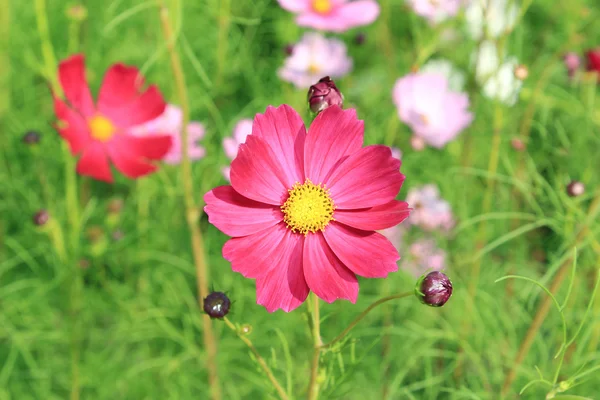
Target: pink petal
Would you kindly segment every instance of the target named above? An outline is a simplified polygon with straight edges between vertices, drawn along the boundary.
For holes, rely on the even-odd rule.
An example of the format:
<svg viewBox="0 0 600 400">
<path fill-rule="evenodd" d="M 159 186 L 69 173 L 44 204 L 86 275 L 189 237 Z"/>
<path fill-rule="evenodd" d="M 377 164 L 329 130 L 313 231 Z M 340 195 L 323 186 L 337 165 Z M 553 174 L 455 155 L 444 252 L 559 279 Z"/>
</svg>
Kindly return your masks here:
<svg viewBox="0 0 600 400">
<path fill-rule="evenodd" d="M 327 302 L 331 303 L 340 298 L 348 300 L 355 304 L 358 295 L 359 287 L 356 276 L 349 270 L 344 265 L 333 252 L 325 240 L 322 234 L 318 233 L 314 234 L 308 234 L 305 238 L 304 250 L 303 254 L 304 260 L 304 276 L 309 287 L 318 297 Z"/>
<path fill-rule="evenodd" d="M 396 271 L 398 268 L 396 264 L 400 257 L 394 246 L 382 235 L 376 232 L 363 231 L 348 227 L 334 221 L 326 227 L 323 233 L 326 240 L 332 250 L 344 265 L 359 276 L 373 278 L 386 277 L 388 273 Z"/>
<path fill-rule="evenodd" d="M 272 261 L 278 258 L 282 248 L 287 243 L 288 237 L 293 234 L 282 222 L 247 236 L 233 238 L 226 242 L 223 248 L 223 257 L 230 262 L 232 266 L 232 270 L 241 274 L 245 277 L 255 279 L 267 273 L 274 265 Z"/>
<path fill-rule="evenodd" d="M 261 138 L 270 148 L 278 163 L 285 174 L 285 179 L 284 183 L 287 188 L 292 187 L 296 182 L 304 183 L 304 145 L 306 132 L 303 121 L 296 111 L 289 106 L 285 104 L 277 108 L 269 106 L 264 114 L 257 114 L 252 127 L 252 135 Z"/>
<path fill-rule="evenodd" d="M 378 3 L 373 0 L 360 0 L 349 2 L 341 6 L 336 10 L 335 15 L 336 18 L 344 21 L 346 29 L 359 26 L 367 25 L 373 23 L 379 15 L 380 9 Z"/>
<path fill-rule="evenodd" d="M 250 235 L 275 225 L 283 220 L 283 216 L 279 208 L 269 205 L 248 199 L 242 196 L 230 186 L 220 186 L 212 190 L 205 194 L 204 199 L 206 205 L 204 209 L 209 217 L 209 221 L 225 234 L 233 237 Z"/>
<path fill-rule="evenodd" d="M 134 155 L 139 158 L 143 158 L 153 160 L 160 160 L 167 154 L 172 146 L 172 137 L 168 135 L 135 136 L 131 135 L 123 134 L 114 136 L 112 143 L 122 149 L 124 153 Z"/>
<path fill-rule="evenodd" d="M 286 176 L 270 148 L 261 138 L 254 135 L 249 135 L 245 144 L 240 145 L 237 156 L 231 164 L 231 181 L 232 185 L 237 192 L 246 197 L 257 201 L 278 206 L 282 204 L 284 198 L 287 194 L 287 189 L 292 186 L 287 186 L 288 177 Z"/>
<path fill-rule="evenodd" d="M 223 139 L 223 146 L 226 156 L 231 160 L 232 160 L 236 157 L 238 149 L 239 144 L 236 140 L 231 137 L 228 137 Z"/>
<path fill-rule="evenodd" d="M 87 117 L 93 115 L 95 111 L 93 100 L 85 76 L 85 60 L 83 55 L 79 54 L 71 57 L 61 62 L 58 68 L 58 74 L 60 83 L 65 96 L 71 105 L 73 107 Z"/>
<path fill-rule="evenodd" d="M 336 210 L 334 214 L 335 220 L 346 225 L 359 229 L 369 231 L 386 229 L 394 226 L 400 223 L 409 216 L 410 210 L 407 203 L 395 200 L 392 200 L 391 202 L 378 206 L 367 209 L 351 210 Z"/>
<path fill-rule="evenodd" d="M 364 148 L 348 157 L 333 172 L 327 179 L 326 184 L 336 207 L 340 209 L 346 209 L 367 208 L 385 204 L 393 200 L 398 193 L 405 178 L 400 172 L 401 161 L 392 157 L 390 147 L 378 145 L 373 145 Z"/>
<path fill-rule="evenodd" d="M 113 182 L 113 178 L 105 151 L 103 145 L 99 142 L 93 142 L 85 148 L 77 164 L 76 169 L 77 173 L 82 175 L 89 176 L 95 179 L 111 183 Z"/>
<path fill-rule="evenodd" d="M 346 157 L 359 151 L 363 143 L 364 121 L 358 120 L 355 109 L 343 110 L 337 106 L 331 106 L 319 114 L 311 124 L 305 147 L 305 176 L 317 184 L 324 182 L 326 178 L 334 168 Z"/>
<path fill-rule="evenodd" d="M 295 234 L 288 230 L 277 250 L 274 254 L 275 256 L 271 261 L 272 266 L 269 272 L 259 277 L 256 282 L 257 292 L 257 303 L 264 306 L 270 313 L 280 308 L 287 312 L 291 311 L 303 303 L 309 293 L 309 289 L 304 278 L 302 258 L 304 236 Z"/>
<path fill-rule="evenodd" d="M 121 129 L 143 124 L 161 116 L 165 110 L 167 105 L 156 86 L 150 86 L 143 92 L 144 78 L 135 67 L 129 67 L 122 64 L 115 64 L 106 73 L 98 98 L 98 109 L 101 114 L 105 115 L 115 122 Z"/>
<path fill-rule="evenodd" d="M 72 154 L 74 155 L 80 152 L 91 140 L 88 126 L 85 120 L 81 115 L 70 108 L 64 103 L 56 97 L 54 99 L 54 107 L 56 116 L 59 121 L 56 125 L 56 128 L 59 133 L 68 143 Z"/>
<path fill-rule="evenodd" d="M 157 167 L 147 162 L 142 158 L 139 155 L 130 153 L 125 150 L 126 147 L 119 146 L 114 140 L 107 143 L 106 147 L 109 157 L 114 164 L 118 171 L 129 178 L 134 179 L 151 173 L 155 171 Z"/>
<path fill-rule="evenodd" d="M 278 0 L 279 5 L 286 10 L 295 13 L 304 12 L 310 10 L 312 1 L 310 0 Z"/>
</svg>

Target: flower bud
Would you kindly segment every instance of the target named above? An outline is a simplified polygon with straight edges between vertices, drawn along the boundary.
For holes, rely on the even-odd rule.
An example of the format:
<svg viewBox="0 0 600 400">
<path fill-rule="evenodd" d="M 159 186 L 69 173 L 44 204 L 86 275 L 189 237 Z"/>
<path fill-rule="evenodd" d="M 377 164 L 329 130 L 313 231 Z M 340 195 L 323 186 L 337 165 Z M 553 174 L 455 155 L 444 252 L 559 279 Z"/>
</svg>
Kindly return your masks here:
<svg viewBox="0 0 600 400">
<path fill-rule="evenodd" d="M 364 44 L 366 40 L 366 36 L 364 32 L 361 32 L 357 34 L 354 39 L 355 43 L 360 46 Z"/>
<path fill-rule="evenodd" d="M 309 106 L 312 112 L 318 113 L 333 105 L 343 106 L 343 96 L 336 86 L 333 80 L 332 81 L 328 75 L 327 77 L 322 78 L 315 84 L 310 87 L 307 98 L 308 98 Z"/>
<path fill-rule="evenodd" d="M 577 197 L 585 193 L 585 186 L 582 182 L 578 181 L 571 181 L 567 186 L 567 194 L 571 197 Z"/>
<path fill-rule="evenodd" d="M 110 214 L 119 214 L 122 210 L 124 205 L 124 201 L 120 198 L 113 198 L 108 202 L 107 207 L 107 212 Z"/>
<path fill-rule="evenodd" d="M 524 142 L 519 138 L 512 138 L 510 142 L 513 149 L 519 152 L 521 152 L 525 150 L 526 146 Z"/>
<path fill-rule="evenodd" d="M 49 214 L 47 210 L 41 210 L 34 214 L 33 219 L 33 223 L 38 226 L 42 226 L 46 224 L 48 222 L 49 218 Z"/>
<path fill-rule="evenodd" d="M 522 81 L 526 79 L 528 76 L 529 72 L 526 66 L 522 64 L 516 66 L 514 70 L 514 74 L 516 78 Z"/>
<path fill-rule="evenodd" d="M 294 49 L 294 45 L 292 44 L 288 44 L 284 47 L 284 51 L 287 56 L 291 56 L 293 53 Z"/>
<path fill-rule="evenodd" d="M 41 135 L 36 131 L 27 131 L 22 138 L 22 142 L 29 145 L 34 145 L 39 143 Z"/>
<path fill-rule="evenodd" d="M 220 292 L 212 292 L 204 299 L 203 306 L 204 311 L 212 318 L 222 318 L 228 314 L 230 309 L 231 303 L 229 298 L 224 293 Z"/>
<path fill-rule="evenodd" d="M 452 294 L 452 284 L 449 278 L 444 273 L 437 271 L 433 271 L 419 279 L 415 288 L 415 293 L 421 302 L 433 307 L 441 307 L 448 301 Z"/>
<path fill-rule="evenodd" d="M 598 78 L 600 81 L 600 46 L 599 48 L 593 49 L 586 52 L 587 66 L 587 70 L 592 72 L 596 72 L 598 74 Z"/>
<path fill-rule="evenodd" d="M 567 52 L 564 56 L 563 60 L 568 72 L 569 77 L 573 77 L 579 68 L 581 64 L 581 60 L 580 58 L 576 53 L 572 52 Z"/>
<path fill-rule="evenodd" d="M 243 324 L 239 329 L 240 333 L 247 335 L 251 333 L 252 331 L 252 326 L 248 324 Z"/>
<path fill-rule="evenodd" d="M 88 15 L 87 8 L 80 4 L 76 4 L 78 5 L 73 5 L 68 7 L 66 11 L 66 14 L 69 19 L 78 22 L 82 22 L 86 20 Z"/>
</svg>

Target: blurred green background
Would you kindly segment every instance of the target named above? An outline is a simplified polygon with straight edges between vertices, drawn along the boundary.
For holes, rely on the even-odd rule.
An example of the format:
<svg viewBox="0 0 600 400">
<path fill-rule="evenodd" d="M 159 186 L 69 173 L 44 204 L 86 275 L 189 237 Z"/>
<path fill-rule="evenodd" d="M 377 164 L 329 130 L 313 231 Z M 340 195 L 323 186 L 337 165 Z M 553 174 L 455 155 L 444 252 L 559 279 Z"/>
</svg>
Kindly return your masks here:
<svg viewBox="0 0 600 400">
<path fill-rule="evenodd" d="M 518 398 L 517 392 L 540 373 L 551 382 L 560 361 L 554 358 L 564 338 L 557 308 L 551 308 L 522 364 L 514 365 L 515 356 L 545 293 L 534 283 L 522 281 L 494 281 L 508 274 L 524 275 L 548 286 L 558 272 L 567 274 L 556 297 L 563 308 L 570 338 L 585 321 L 575 342 L 568 349 L 556 382 L 577 378 L 566 393 L 596 399 L 600 390 L 600 299 L 596 299 L 585 317 L 600 262 L 600 223 L 587 215 L 590 204 L 599 194 L 600 109 L 593 77 L 570 82 L 561 58 L 566 51 L 582 52 L 600 44 L 600 8 L 596 0 L 534 0 L 518 4 L 525 13 L 513 31 L 503 39 L 509 52 L 530 70 L 517 104 L 511 108 L 482 97 L 473 77 L 472 58 L 478 44 L 466 35 L 462 16 L 433 28 L 407 8 L 402 0 L 381 0 L 381 15 L 374 24 L 340 35 L 354 61 L 354 70 L 336 83 L 365 124 L 365 142 L 397 146 L 404 151 L 402 171 L 407 177 L 400 198 L 413 186 L 434 182 L 452 205 L 458 224 L 451 237 L 437 240 L 448 253 L 448 271 L 456 288 L 452 300 L 442 309 L 429 309 L 412 298 L 386 304 L 365 318 L 342 347 L 323 356 L 322 399 L 497 399 L 508 370 L 515 366 L 517 378 L 506 398 Z M 164 165 L 159 173 L 134 182 L 119 176 L 114 186 L 79 177 L 78 185 L 83 217 L 79 259 L 64 265 L 47 231 L 36 227 L 30 220 L 39 209 L 48 209 L 52 221 L 66 227 L 69 212 L 65 198 L 65 158 L 60 137 L 51 127 L 54 117 L 36 16 L 37 1 L 1 0 L 0 15 L 0 399 L 65 399 L 72 390 L 72 363 L 79 365 L 81 399 L 208 399 L 206 361 L 179 167 Z M 284 46 L 299 40 L 303 31 L 275 1 L 261 0 L 168 0 L 187 79 L 192 119 L 205 124 L 207 157 L 193 164 L 196 201 L 215 185 L 225 184 L 219 169 L 229 164 L 220 145 L 240 118 L 251 118 L 269 105 L 289 104 L 306 117 L 306 92 L 279 80 L 276 73 L 286 56 Z M 175 88 L 155 1 L 87 0 L 80 3 L 46 0 L 51 42 L 60 61 L 76 51 L 85 53 L 90 85 L 95 93 L 108 66 L 118 61 L 138 66 L 172 103 L 176 103 Z M 253 326 L 249 336 L 293 398 L 304 397 L 308 381 L 311 343 L 305 306 L 289 314 L 279 311 L 271 315 L 255 303 L 255 283 L 232 271 L 220 252 L 226 238 L 202 216 L 201 223 L 211 274 L 210 287 L 227 292 L 233 301 L 231 321 Z M 443 150 L 411 151 L 409 128 L 400 122 L 390 96 L 393 83 L 429 57 L 448 59 L 468 74 L 468 89 L 475 118 L 471 126 Z M 218 365 L 224 399 L 277 398 L 244 344 L 220 320 L 215 322 L 219 344 Z M 416 278 L 401 270 L 385 280 L 363 280 L 357 305 L 342 301 L 321 306 L 323 338 L 332 339 L 366 306 L 384 295 L 411 290 Z M 564 189 L 572 179 L 584 182 L 588 191 L 581 197 L 569 198 Z M 66 13 L 73 5 L 84 5 L 88 16 L 79 25 Z M 536 384 L 520 398 L 540 399 L 553 388 Z M 41 142 L 34 147 L 22 144 L 23 133 L 32 130 L 41 132 Z M 110 215 L 106 208 L 113 199 L 124 200 L 123 211 Z M 525 152 L 514 151 L 509 142 L 517 136 L 528 144 Z M 496 139 L 499 153 L 497 169 L 490 169 L 489 159 Z M 456 38 L 448 43 L 440 39 L 444 27 L 455 28 Z M 77 347 L 72 342 L 74 319 L 81 332 Z M 83 275 L 81 291 L 72 291 L 74 276 Z M 571 277 L 572 253 L 577 247 L 576 272 Z M 357 33 L 365 34 L 365 44 L 355 43 Z M 478 289 L 476 297 L 469 296 L 469 284 Z M 472 276 L 479 263 L 480 277 Z"/>
</svg>

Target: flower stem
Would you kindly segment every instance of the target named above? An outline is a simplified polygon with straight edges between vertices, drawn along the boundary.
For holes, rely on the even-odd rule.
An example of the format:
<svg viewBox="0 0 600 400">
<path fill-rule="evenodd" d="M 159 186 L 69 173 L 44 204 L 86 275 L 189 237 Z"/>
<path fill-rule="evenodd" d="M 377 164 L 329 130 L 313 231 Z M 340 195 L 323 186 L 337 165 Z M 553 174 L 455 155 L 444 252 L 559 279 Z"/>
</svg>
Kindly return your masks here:
<svg viewBox="0 0 600 400">
<path fill-rule="evenodd" d="M 226 324 L 231 330 L 235 332 L 238 337 L 245 343 L 253 354 L 262 370 L 263 370 L 267 377 L 282 400 L 288 400 L 288 396 L 285 391 L 279 383 L 271 370 L 265 361 L 254 346 L 251 340 L 247 337 L 226 317 L 222 318 Z"/>
<path fill-rule="evenodd" d="M 189 104 L 185 78 L 179 54 L 176 47 L 176 38 L 173 33 L 173 29 L 169 17 L 169 11 L 164 1 L 159 1 L 159 10 L 163 33 L 166 40 L 178 98 L 183 113 L 181 142 L 182 146 L 182 166 L 181 170 L 183 182 L 187 224 L 191 235 L 191 243 L 197 278 L 198 302 L 202 310 L 202 299 L 208 295 L 208 270 L 205 257 L 202 235 L 198 224 L 201 212 L 193 197 L 193 180 L 191 164 L 188 151 L 188 135 L 187 128 L 189 121 Z M 203 339 L 207 354 L 207 366 L 212 400 L 221 400 L 221 390 L 218 376 L 216 359 L 217 355 L 217 344 L 211 319 L 208 315 L 203 314 Z"/>
<path fill-rule="evenodd" d="M 329 342 L 325 344 L 321 345 L 321 349 L 325 349 L 329 348 L 339 341 L 343 339 L 365 316 L 371 311 L 378 306 L 386 302 L 397 299 L 413 296 L 415 292 L 412 291 L 408 292 L 392 295 L 382 298 L 376 301 L 370 305 L 349 324 L 347 328 L 342 331 L 339 335 Z"/>
<path fill-rule="evenodd" d="M 520 346 L 515 359 L 509 371 L 506 376 L 502 387 L 501 396 L 503 398 L 507 395 L 513 382 L 516 377 L 517 370 L 526 356 L 540 328 L 552 305 L 552 297 L 546 296 L 542 300 L 537 312 L 532 321 Z M 594 221 L 600 211 L 600 192 L 599 190 L 589 208 L 585 225 L 576 237 L 574 245 L 576 247 L 586 238 L 589 232 L 589 221 Z M 572 256 L 566 259 L 559 269 L 549 287 L 549 291 L 554 295 L 560 288 L 572 265 L 573 260 Z"/>
<path fill-rule="evenodd" d="M 307 398 L 310 400 L 317 400 L 319 393 L 319 384 L 318 379 L 320 354 L 322 349 L 322 341 L 320 331 L 320 317 L 318 297 L 313 293 L 311 293 L 312 309 L 312 333 L 314 346 L 311 364 L 311 371 Z"/>
</svg>

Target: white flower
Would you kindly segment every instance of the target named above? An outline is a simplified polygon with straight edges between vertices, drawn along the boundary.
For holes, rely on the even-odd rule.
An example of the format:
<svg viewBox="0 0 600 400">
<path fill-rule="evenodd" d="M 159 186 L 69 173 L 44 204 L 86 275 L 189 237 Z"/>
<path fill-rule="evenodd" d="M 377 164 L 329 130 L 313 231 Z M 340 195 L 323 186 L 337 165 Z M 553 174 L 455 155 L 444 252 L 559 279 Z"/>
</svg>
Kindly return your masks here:
<svg viewBox="0 0 600 400">
<path fill-rule="evenodd" d="M 450 89 L 454 91 L 461 91 L 464 89 L 465 79 L 465 74 L 456 68 L 454 66 L 450 61 L 443 59 L 431 59 L 420 68 L 420 72 L 427 73 L 433 73 L 443 75 L 448 81 Z"/>
<path fill-rule="evenodd" d="M 484 41 L 479 48 L 476 61 L 476 80 L 482 87 L 483 93 L 486 97 L 498 100 L 508 105 L 513 105 L 517 102 L 518 94 L 522 85 L 521 81 L 515 77 L 514 70 L 518 64 L 518 60 L 514 57 L 508 57 L 503 60 L 501 64 L 498 55 L 496 45 L 490 41 Z"/>
<path fill-rule="evenodd" d="M 484 35 L 484 25 L 489 38 L 497 38 L 505 32 L 513 28 L 517 18 L 519 8 L 516 4 L 516 0 L 473 0 L 467 8 L 465 15 L 467 22 L 469 32 L 474 39 L 481 39 Z"/>
</svg>

